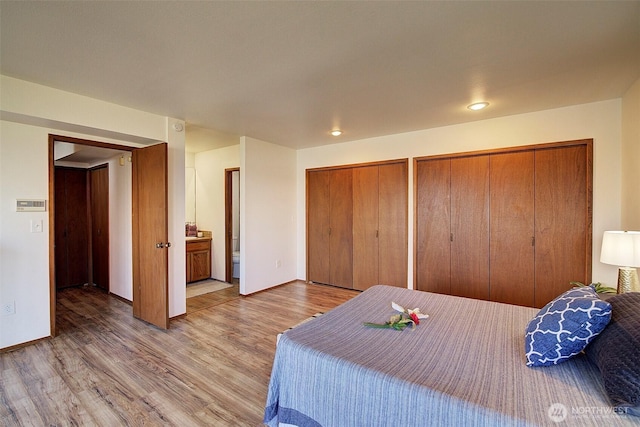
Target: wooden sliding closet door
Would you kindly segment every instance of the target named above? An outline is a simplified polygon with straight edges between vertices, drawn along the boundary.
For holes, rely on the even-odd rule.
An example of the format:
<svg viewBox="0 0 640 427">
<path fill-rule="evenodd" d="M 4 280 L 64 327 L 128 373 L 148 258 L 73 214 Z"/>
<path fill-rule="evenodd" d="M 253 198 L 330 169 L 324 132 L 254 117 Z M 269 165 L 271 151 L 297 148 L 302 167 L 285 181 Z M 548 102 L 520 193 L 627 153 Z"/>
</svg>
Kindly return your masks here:
<svg viewBox="0 0 640 427">
<path fill-rule="evenodd" d="M 416 289 L 540 308 L 571 287 L 571 281 L 591 283 L 592 235 L 592 139 L 533 146 L 456 156 L 416 159 Z"/>
<path fill-rule="evenodd" d="M 420 160 L 416 164 L 416 186 L 417 190 L 416 207 L 416 289 L 480 299 L 489 299 L 489 155 Z"/>
<path fill-rule="evenodd" d="M 407 161 L 399 163 L 388 164 L 379 166 L 379 203 L 378 208 L 379 212 L 378 245 L 379 257 L 378 270 L 379 274 L 378 283 L 393 286 L 407 288 L 408 240 L 407 232 L 408 210 L 408 168 Z"/>
<path fill-rule="evenodd" d="M 454 158 L 451 160 L 451 294 L 465 297 L 481 299 L 489 299 L 489 155 Z"/>
<path fill-rule="evenodd" d="M 402 162 L 359 167 L 353 167 L 353 289 L 365 290 L 372 286 L 379 284 L 407 288 L 407 170 L 407 161 Z"/>
<path fill-rule="evenodd" d="M 408 241 L 407 232 L 408 204 L 408 163 L 405 159 L 384 162 L 307 171 L 307 277 L 308 281 L 364 290 L 378 284 L 407 288 Z"/>
<path fill-rule="evenodd" d="M 109 292 L 109 170 L 107 165 L 89 170 L 91 222 L 92 274 L 93 284 L 97 286 L 105 291 Z"/>
<path fill-rule="evenodd" d="M 494 301 L 527 306 L 534 306 L 534 193 L 534 151 L 522 151 L 511 153 L 493 154 L 490 158 L 490 210 L 491 214 L 490 225 L 490 299 Z"/>
<path fill-rule="evenodd" d="M 311 171 L 307 172 L 307 257 L 308 281 L 352 288 L 353 278 L 353 244 L 352 223 L 353 219 L 352 182 L 353 178 L 351 169 L 338 169 L 334 170 Z"/>
<path fill-rule="evenodd" d="M 416 281 L 415 288 L 419 290 L 446 294 L 450 294 L 451 290 L 450 214 L 451 160 L 447 158 L 423 160 L 416 162 L 416 180 L 415 185 L 417 190 L 416 199 L 416 249 Z"/>
<path fill-rule="evenodd" d="M 352 230 L 353 218 L 353 191 L 352 186 L 353 178 L 352 169 L 338 169 L 331 172 L 330 177 L 330 231 L 330 284 L 348 288 L 352 288 L 353 284 L 353 234 Z"/>
<path fill-rule="evenodd" d="M 56 289 L 62 289 L 68 287 L 88 284 L 89 276 L 89 246 L 88 235 L 87 174 L 86 170 L 63 167 L 55 167 L 55 177 L 54 181 L 55 189 L 55 271 Z"/>
<path fill-rule="evenodd" d="M 536 247 L 535 252 L 535 272 L 536 282 L 535 307 L 541 307 L 563 292 L 570 289 L 570 281 L 591 282 L 591 180 L 591 150 L 589 144 L 536 150 L 535 159 L 536 164 L 535 177 L 535 201 L 536 205 L 535 226 Z"/>
<path fill-rule="evenodd" d="M 329 254 L 330 248 L 330 236 L 329 232 L 330 224 L 329 186 L 330 171 L 314 171 L 307 173 L 307 270 L 308 280 L 313 282 L 329 284 L 330 282 Z"/>
<path fill-rule="evenodd" d="M 379 283 L 379 207 L 379 166 L 353 167 L 353 237 L 354 241 L 353 252 L 353 289 L 364 290 Z"/>
</svg>

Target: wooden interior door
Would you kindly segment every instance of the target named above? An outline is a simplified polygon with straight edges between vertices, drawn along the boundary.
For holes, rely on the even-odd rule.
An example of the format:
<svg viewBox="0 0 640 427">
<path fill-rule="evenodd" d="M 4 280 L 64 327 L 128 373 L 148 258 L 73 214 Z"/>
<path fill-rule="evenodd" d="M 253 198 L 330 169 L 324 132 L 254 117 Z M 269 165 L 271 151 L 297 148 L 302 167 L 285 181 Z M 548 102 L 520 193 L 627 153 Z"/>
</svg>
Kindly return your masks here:
<svg viewBox="0 0 640 427">
<path fill-rule="evenodd" d="M 330 233 L 329 235 L 330 223 L 329 188 L 330 182 L 329 177 L 331 172 L 327 171 L 307 171 L 307 205 L 306 209 L 307 213 L 307 280 L 312 282 L 330 284 L 330 270 L 329 266 L 330 258 Z"/>
<path fill-rule="evenodd" d="M 234 249 L 233 244 L 233 212 L 235 207 L 233 203 L 234 183 L 233 176 L 234 172 L 239 174 L 239 168 L 230 168 L 225 170 L 225 252 L 225 281 L 229 283 L 233 283 L 233 253 Z"/>
<path fill-rule="evenodd" d="M 378 166 L 353 167 L 353 289 L 365 290 L 374 285 L 382 283 L 379 278 L 379 187 Z"/>
<path fill-rule="evenodd" d="M 330 284 L 348 288 L 352 288 L 353 284 L 353 234 L 352 230 L 353 222 L 353 174 L 351 168 L 332 170 L 329 177 L 330 198 L 329 202 L 330 210 L 330 247 L 329 251 L 330 259 L 329 265 L 330 271 Z"/>
<path fill-rule="evenodd" d="M 450 199 L 451 177 L 451 159 L 440 159 L 420 160 L 415 163 L 416 175 L 415 183 L 416 191 L 415 223 L 416 237 L 415 259 L 416 279 L 415 288 L 419 290 L 447 294 L 451 293 L 451 259 L 450 242 L 451 212 Z"/>
<path fill-rule="evenodd" d="M 536 244 L 535 253 L 536 282 L 535 287 L 535 307 L 541 307 L 563 292 L 571 288 L 570 281 L 591 282 L 591 187 L 592 183 L 591 160 L 591 144 L 578 145 L 537 150 L 535 156 L 535 202 L 536 206 L 535 227 Z"/>
<path fill-rule="evenodd" d="M 519 152 L 495 154 L 490 155 L 490 213 L 490 300 L 525 306 L 534 306 L 534 158 L 534 151 L 523 151 Z"/>
<path fill-rule="evenodd" d="M 466 297 L 480 299 L 489 299 L 489 155 L 484 155 L 455 158 L 451 160 L 451 294 Z"/>
<path fill-rule="evenodd" d="M 379 283 L 403 288 L 407 288 L 408 246 L 407 224 L 408 220 L 408 168 L 407 161 L 399 163 L 381 165 L 378 167 L 379 173 L 379 233 L 378 243 L 379 247 L 378 278 Z"/>
<path fill-rule="evenodd" d="M 228 169 L 225 169 L 225 179 L 224 183 L 225 189 L 225 281 L 228 283 L 233 283 L 233 237 L 232 233 L 233 213 L 233 187 L 232 170 Z M 187 254 L 187 274 L 190 275 L 191 263 L 192 257 Z M 190 277 L 187 278 L 187 283 L 192 281 Z"/>
<path fill-rule="evenodd" d="M 135 149 L 132 154 L 133 167 L 132 172 L 132 200 L 133 210 L 132 214 L 133 242 L 133 315 L 138 318 L 164 329 L 169 328 L 168 303 L 168 233 L 167 210 L 167 144 L 163 143 L 143 148 Z"/>
<path fill-rule="evenodd" d="M 93 284 L 102 289 L 109 292 L 109 173 L 108 164 L 89 171 L 90 204 L 91 218 L 90 216 L 91 230 L 92 275 Z"/>
<path fill-rule="evenodd" d="M 87 284 L 89 277 L 89 257 L 87 189 L 87 170 L 63 167 L 55 167 L 54 189 L 55 195 L 55 235 L 54 239 L 55 245 L 55 285 L 57 289 Z"/>
</svg>

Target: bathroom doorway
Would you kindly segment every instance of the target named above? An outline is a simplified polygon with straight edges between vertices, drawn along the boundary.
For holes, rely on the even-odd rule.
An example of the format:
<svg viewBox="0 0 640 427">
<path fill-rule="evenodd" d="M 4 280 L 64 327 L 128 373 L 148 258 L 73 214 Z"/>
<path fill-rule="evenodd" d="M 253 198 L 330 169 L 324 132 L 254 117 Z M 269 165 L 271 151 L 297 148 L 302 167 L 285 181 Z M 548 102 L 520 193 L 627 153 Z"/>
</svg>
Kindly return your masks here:
<svg viewBox="0 0 640 427">
<path fill-rule="evenodd" d="M 230 168 L 225 170 L 225 271 L 225 281 L 229 283 L 239 284 L 240 278 L 240 255 L 241 251 L 240 240 L 240 168 Z"/>
</svg>

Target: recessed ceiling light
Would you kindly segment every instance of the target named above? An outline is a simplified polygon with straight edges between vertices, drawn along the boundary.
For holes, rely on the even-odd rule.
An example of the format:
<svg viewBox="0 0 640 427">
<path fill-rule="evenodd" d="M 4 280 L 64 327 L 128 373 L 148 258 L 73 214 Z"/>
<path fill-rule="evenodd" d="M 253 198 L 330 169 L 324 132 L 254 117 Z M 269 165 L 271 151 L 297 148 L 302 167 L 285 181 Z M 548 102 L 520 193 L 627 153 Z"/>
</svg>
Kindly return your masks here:
<svg viewBox="0 0 640 427">
<path fill-rule="evenodd" d="M 343 133 L 342 132 L 341 130 L 333 130 L 331 133 L 331 135 L 335 136 L 339 136 Z"/>
<path fill-rule="evenodd" d="M 467 107 L 467 108 L 475 111 L 483 109 L 489 105 L 489 103 L 487 102 L 479 102 L 471 104 Z"/>
</svg>

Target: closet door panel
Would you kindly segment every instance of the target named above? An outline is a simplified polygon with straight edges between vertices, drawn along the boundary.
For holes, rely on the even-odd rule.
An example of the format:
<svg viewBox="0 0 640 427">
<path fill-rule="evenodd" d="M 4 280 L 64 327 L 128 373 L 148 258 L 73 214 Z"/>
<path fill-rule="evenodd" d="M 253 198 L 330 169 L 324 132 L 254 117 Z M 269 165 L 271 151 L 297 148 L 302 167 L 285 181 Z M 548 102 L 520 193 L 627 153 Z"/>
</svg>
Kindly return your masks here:
<svg viewBox="0 0 640 427">
<path fill-rule="evenodd" d="M 415 228 L 416 238 L 416 261 L 416 281 L 415 288 L 419 290 L 447 294 L 451 293 L 451 273 L 450 266 L 451 262 L 450 245 L 450 213 L 451 159 L 434 159 L 432 160 L 420 160 L 415 163 L 416 170 L 415 174 L 416 200 L 415 212 L 416 218 Z"/>
<path fill-rule="evenodd" d="M 352 230 L 353 218 L 353 174 L 351 169 L 339 169 L 330 172 L 330 246 L 329 250 L 330 258 L 329 266 L 331 279 L 330 284 L 348 288 L 352 288 L 353 284 L 353 234 Z"/>
<path fill-rule="evenodd" d="M 378 278 L 379 264 L 378 238 L 379 204 L 378 166 L 353 167 L 353 289 L 363 290 L 380 283 Z"/>
<path fill-rule="evenodd" d="M 330 236 L 329 232 L 330 226 L 330 208 L 329 204 L 330 196 L 330 171 L 312 171 L 307 173 L 307 277 L 309 281 L 328 284 L 330 283 Z"/>
<path fill-rule="evenodd" d="M 527 306 L 534 306 L 534 151 L 528 151 L 490 155 L 490 299 L 494 301 Z"/>
<path fill-rule="evenodd" d="M 535 222 L 536 244 L 535 252 L 536 272 L 536 284 L 535 307 L 541 307 L 563 292 L 571 288 L 570 282 L 576 280 L 587 284 L 590 280 L 591 224 L 590 220 L 591 204 L 590 198 L 591 172 L 589 151 L 587 145 L 574 146 L 536 150 L 535 192 L 536 214 Z"/>
<path fill-rule="evenodd" d="M 394 286 L 407 288 L 407 251 L 408 241 L 407 232 L 408 210 L 408 197 L 407 193 L 408 183 L 408 167 L 407 162 L 379 166 L 379 266 L 378 270 L 379 278 L 379 283 Z"/>
<path fill-rule="evenodd" d="M 451 231 L 452 235 L 451 248 L 451 294 L 461 296 L 480 299 L 489 299 L 489 155 L 455 158 L 451 159 Z"/>
<path fill-rule="evenodd" d="M 87 175 L 86 170 L 60 167 L 55 167 L 55 238 L 56 288 L 61 289 L 67 287 L 81 285 L 88 283 L 89 277 L 89 247 L 88 232 Z"/>
<path fill-rule="evenodd" d="M 108 292 L 109 290 L 109 171 L 108 167 L 101 167 L 89 171 L 91 220 L 92 276 L 93 284 Z"/>
<path fill-rule="evenodd" d="M 62 289 L 74 285 L 69 278 L 68 252 L 69 252 L 67 240 L 67 228 L 68 224 L 67 215 L 66 187 L 65 180 L 67 170 L 55 167 L 55 210 L 54 214 L 55 222 L 55 271 L 56 289 Z"/>
</svg>

